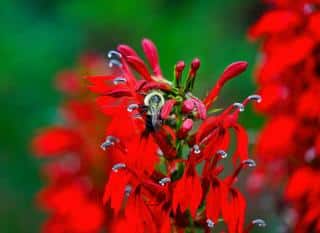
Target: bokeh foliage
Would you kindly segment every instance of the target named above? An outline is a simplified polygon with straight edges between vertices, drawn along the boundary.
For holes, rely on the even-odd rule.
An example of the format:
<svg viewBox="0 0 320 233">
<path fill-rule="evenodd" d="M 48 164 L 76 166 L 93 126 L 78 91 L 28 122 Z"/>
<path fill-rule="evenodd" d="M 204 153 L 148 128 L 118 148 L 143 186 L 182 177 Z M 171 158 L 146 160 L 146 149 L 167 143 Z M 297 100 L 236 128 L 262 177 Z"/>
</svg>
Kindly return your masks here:
<svg viewBox="0 0 320 233">
<path fill-rule="evenodd" d="M 225 106 L 229 103 L 240 100 L 255 91 L 251 76 L 256 53 L 255 47 L 247 42 L 245 34 L 248 27 L 256 18 L 261 8 L 257 0 L 200 0 L 196 1 L 186 0 L 75 0 L 66 1 L 56 0 L 2 0 L 0 4 L 0 23 L 1 27 L 0 46 L 0 68 L 1 72 L 0 85 L 0 103 L 1 107 L 0 124 L 0 229 L 2 233 L 37 232 L 43 217 L 36 209 L 34 199 L 35 192 L 40 189 L 42 181 L 39 172 L 39 162 L 29 153 L 29 142 L 36 129 L 46 126 L 54 122 L 57 116 L 57 105 L 62 98 L 56 91 L 53 82 L 55 74 L 63 69 L 72 67 L 83 52 L 91 51 L 103 54 L 120 43 L 127 43 L 140 50 L 140 40 L 145 36 L 155 41 L 159 49 L 161 62 L 165 75 L 171 79 L 173 66 L 177 60 L 184 60 L 188 63 L 195 57 L 199 57 L 202 62 L 198 80 L 197 92 L 204 95 L 225 66 L 236 60 L 247 60 L 250 64 L 249 70 L 241 77 L 228 84 L 219 100 L 218 107 Z M 241 117 L 246 127 L 257 128 L 262 121 L 251 113 L 252 111 L 248 111 Z"/>
</svg>

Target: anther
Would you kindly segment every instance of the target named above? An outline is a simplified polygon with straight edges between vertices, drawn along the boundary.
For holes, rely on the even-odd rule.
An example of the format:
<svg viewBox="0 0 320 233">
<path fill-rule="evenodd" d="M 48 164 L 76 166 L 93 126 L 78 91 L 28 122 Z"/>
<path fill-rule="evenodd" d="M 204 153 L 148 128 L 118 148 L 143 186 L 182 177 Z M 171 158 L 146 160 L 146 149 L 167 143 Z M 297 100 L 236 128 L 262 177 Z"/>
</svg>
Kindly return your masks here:
<svg viewBox="0 0 320 233">
<path fill-rule="evenodd" d="M 248 167 L 255 167 L 256 165 L 255 161 L 251 159 L 246 160 L 242 161 L 242 164 L 247 166 Z"/>
<path fill-rule="evenodd" d="M 126 168 L 126 164 L 122 163 L 118 163 L 116 164 L 112 167 L 112 171 L 114 172 L 118 172 L 119 168 L 120 169 Z"/>
<path fill-rule="evenodd" d="M 125 192 L 124 190 L 125 196 L 127 196 L 128 197 L 132 191 L 132 186 L 130 185 L 126 185 L 125 188 Z"/>
<path fill-rule="evenodd" d="M 241 112 L 245 111 L 244 110 L 244 105 L 241 103 L 236 102 L 236 103 L 233 104 L 233 106 Z"/>
<path fill-rule="evenodd" d="M 256 166 L 256 164 L 254 160 L 250 159 L 246 160 L 243 160 L 236 170 L 234 172 L 230 180 L 230 184 L 232 184 L 238 176 L 242 169 L 246 167 L 248 167 L 252 168 Z"/>
<path fill-rule="evenodd" d="M 121 53 L 118 52 L 114 50 L 110 50 L 112 51 L 109 51 L 107 55 L 109 59 L 112 59 L 112 57 L 116 57 L 117 59 L 121 59 L 122 57 Z"/>
<path fill-rule="evenodd" d="M 215 224 L 211 219 L 207 219 L 206 221 L 207 225 L 209 228 L 213 228 Z"/>
<path fill-rule="evenodd" d="M 255 102 L 260 103 L 262 101 L 262 97 L 260 95 L 254 94 L 249 96 L 248 95 L 248 100 L 257 101 Z"/>
<path fill-rule="evenodd" d="M 122 56 L 119 52 L 112 50 L 110 51 L 109 51 L 107 55 L 109 59 L 110 59 L 108 64 L 111 69 L 114 66 L 121 67 L 122 65 L 120 61 L 120 60 L 122 57 Z"/>
<path fill-rule="evenodd" d="M 253 219 L 251 223 L 254 225 L 257 225 L 259 227 L 263 227 L 263 228 L 267 226 L 266 222 L 262 219 L 255 219 L 254 221 Z"/>
<path fill-rule="evenodd" d="M 222 158 L 225 158 L 229 155 L 223 150 L 219 150 L 215 153 L 218 155 Z"/>
<path fill-rule="evenodd" d="M 102 150 L 106 150 L 109 147 L 113 145 L 117 142 L 119 142 L 119 139 L 113 136 L 107 136 L 105 140 L 100 146 L 100 147 Z"/>
<path fill-rule="evenodd" d="M 127 111 L 130 112 L 134 111 L 134 110 L 139 108 L 139 105 L 137 104 L 131 104 L 127 107 Z"/>
<path fill-rule="evenodd" d="M 263 219 L 254 219 L 256 220 L 252 220 L 250 224 L 248 226 L 244 232 L 244 233 L 248 233 L 252 231 L 251 230 L 255 227 L 253 226 L 263 227 L 263 228 L 267 226 L 267 225 Z"/>
<path fill-rule="evenodd" d="M 195 154 L 200 154 L 201 152 L 199 145 L 198 146 L 197 144 L 193 146 L 193 150 Z"/>
<path fill-rule="evenodd" d="M 164 185 L 168 183 L 172 181 L 171 180 L 169 177 L 166 177 L 162 178 L 159 182 L 159 184 L 162 186 L 166 186 Z"/>
<path fill-rule="evenodd" d="M 128 81 L 123 77 L 117 77 L 113 80 L 113 84 L 116 85 L 118 85 L 120 83 L 125 83 Z"/>
<path fill-rule="evenodd" d="M 121 67 L 122 65 L 120 61 L 113 59 L 111 59 L 108 64 L 110 68 L 115 67 L 113 66 Z"/>
</svg>

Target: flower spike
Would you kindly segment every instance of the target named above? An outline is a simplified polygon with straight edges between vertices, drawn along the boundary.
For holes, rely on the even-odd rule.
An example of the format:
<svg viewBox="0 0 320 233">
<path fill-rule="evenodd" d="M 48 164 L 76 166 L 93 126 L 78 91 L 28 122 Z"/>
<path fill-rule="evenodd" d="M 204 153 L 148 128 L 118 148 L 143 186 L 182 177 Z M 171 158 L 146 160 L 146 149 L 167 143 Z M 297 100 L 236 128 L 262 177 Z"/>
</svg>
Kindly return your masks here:
<svg viewBox="0 0 320 233">
<path fill-rule="evenodd" d="M 46 207 L 53 207 L 54 218 L 64 223 L 70 221 L 70 225 L 60 231 L 79 233 L 79 218 L 81 222 L 81 232 L 127 232 L 128 226 L 136 233 L 168 233 L 176 230 L 183 232 L 192 228 L 196 231 L 210 232 L 217 222 L 223 221 L 228 232 L 243 233 L 246 203 L 244 197 L 233 185 L 234 181 L 242 168 L 254 166 L 254 162 L 248 159 L 248 140 L 245 130 L 237 122 L 237 115 L 247 102 L 237 103 L 229 107 L 225 111 L 207 117 L 207 107 L 203 101 L 192 93 L 200 63 L 198 58 L 193 59 L 186 77 L 181 77 L 185 66 L 184 62 L 178 62 L 173 70 L 175 79 L 172 84 L 162 76 L 157 49 L 152 41 L 144 39 L 141 44 L 151 70 L 133 49 L 126 45 L 119 45 L 116 51 L 111 51 L 108 55 L 111 68 L 106 75 L 92 76 L 87 77 L 90 90 L 99 95 L 96 102 L 104 115 L 96 117 L 105 121 L 96 125 L 93 120 L 95 113 L 85 108 L 75 109 L 79 115 L 72 114 L 66 122 L 72 121 L 71 129 L 58 130 L 35 140 L 34 144 L 49 156 L 57 154 L 64 159 L 61 164 L 72 164 L 71 169 L 67 169 L 63 166 L 53 166 L 60 168 L 50 176 L 53 192 L 49 195 L 45 194 L 42 199 Z M 225 166 L 218 162 L 227 157 L 231 140 L 231 130 L 235 131 L 237 143 L 234 153 L 230 155 L 237 168 L 227 179 L 219 177 Z M 225 81 L 240 72 L 241 65 L 234 64 L 223 73 L 219 86 L 219 91 Z M 107 136 L 100 149 L 94 138 L 100 141 L 105 132 Z M 71 155 L 76 158 L 67 161 L 65 154 Z M 246 101 L 258 99 L 254 95 Z M 82 93 L 75 96 L 86 96 Z"/>
</svg>

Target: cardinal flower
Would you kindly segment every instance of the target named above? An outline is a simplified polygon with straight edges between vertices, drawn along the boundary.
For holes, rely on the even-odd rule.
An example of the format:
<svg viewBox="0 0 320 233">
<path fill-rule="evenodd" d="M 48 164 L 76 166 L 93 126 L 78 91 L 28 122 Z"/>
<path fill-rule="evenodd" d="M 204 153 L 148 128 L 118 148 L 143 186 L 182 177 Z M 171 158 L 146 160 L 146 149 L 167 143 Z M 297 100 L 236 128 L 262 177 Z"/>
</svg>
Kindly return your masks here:
<svg viewBox="0 0 320 233">
<path fill-rule="evenodd" d="M 81 72 L 75 68 L 75 70 L 65 71 L 59 74 L 57 78 L 57 86 L 63 92 L 66 97 L 61 109 L 61 122 L 47 128 L 39 131 L 32 141 L 32 149 L 37 157 L 48 160 L 44 165 L 42 173 L 46 177 L 47 185 L 38 194 L 37 199 L 39 206 L 48 213 L 48 217 L 42 228 L 41 232 L 48 233 L 68 232 L 73 233 L 87 233 L 100 232 L 108 226 L 108 215 L 111 213 L 105 209 L 101 201 L 102 200 L 104 184 L 107 179 L 107 170 L 110 165 L 111 157 L 106 157 L 99 148 L 99 144 L 103 139 L 104 127 L 108 121 L 95 106 L 91 93 L 89 93 L 86 87 L 85 81 L 81 76 Z M 86 73 L 101 70 L 101 59 L 91 56 L 82 57 L 81 66 L 82 72 Z"/>
<path fill-rule="evenodd" d="M 126 45 L 118 45 L 117 50 L 108 52 L 109 67 L 112 71 L 109 75 L 89 76 L 90 90 L 98 95 L 97 104 L 110 121 L 106 129 L 106 136 L 100 147 L 115 161 L 106 185 L 103 202 L 114 210 L 111 219 L 112 232 L 124 232 L 129 227 L 134 233 L 154 233 L 183 232 L 189 229 L 201 229 L 208 233 L 219 222 L 224 221 L 230 233 L 248 232 L 254 223 L 245 228 L 245 199 L 234 186 L 241 170 L 256 165 L 248 157 L 248 139 L 245 129 L 237 122 L 239 114 L 251 100 L 260 102 L 260 96 L 254 95 L 250 96 L 240 103 L 234 103 L 219 114 L 211 108 L 225 83 L 246 70 L 247 63 L 242 61 L 233 63 L 227 67 L 215 85 L 206 97 L 202 99 L 192 93 L 200 66 L 200 61 L 197 57 L 191 62 L 189 70 L 185 72 L 186 64 L 181 60 L 174 66 L 174 77 L 171 82 L 163 76 L 156 47 L 152 41 L 144 39 L 141 44 L 151 70 L 132 48 Z M 227 157 L 231 129 L 237 135 L 237 146 L 233 156 L 234 172 L 227 178 L 223 179 L 219 176 L 224 167 L 219 164 L 220 160 Z M 203 169 L 196 169 L 203 163 Z"/>
<path fill-rule="evenodd" d="M 320 154 L 316 145 L 320 130 L 320 111 L 318 102 L 319 96 L 320 75 L 319 70 L 320 66 L 319 51 L 320 40 L 319 36 L 320 8 L 319 1 L 307 0 L 290 1 L 286 0 L 268 0 L 270 8 L 250 30 L 249 37 L 254 40 L 258 38 L 262 38 L 261 57 L 256 73 L 256 79 L 260 89 L 260 93 L 265 101 L 256 109 L 267 116 L 267 122 L 259 137 L 256 147 L 256 153 L 259 159 L 265 166 L 259 169 L 255 179 L 259 185 L 249 185 L 256 190 L 266 181 L 273 185 L 289 182 L 286 193 L 289 198 L 282 198 L 294 207 L 293 211 L 297 217 L 290 220 L 289 227 L 294 232 L 319 232 L 317 220 L 320 216 L 319 212 L 314 211 L 315 203 L 307 202 L 304 193 L 308 193 L 312 196 L 312 192 L 318 192 L 310 187 L 317 184 L 306 185 L 311 177 L 307 171 L 315 171 L 320 168 L 319 163 Z M 301 195 L 297 199 L 295 193 Z"/>
</svg>

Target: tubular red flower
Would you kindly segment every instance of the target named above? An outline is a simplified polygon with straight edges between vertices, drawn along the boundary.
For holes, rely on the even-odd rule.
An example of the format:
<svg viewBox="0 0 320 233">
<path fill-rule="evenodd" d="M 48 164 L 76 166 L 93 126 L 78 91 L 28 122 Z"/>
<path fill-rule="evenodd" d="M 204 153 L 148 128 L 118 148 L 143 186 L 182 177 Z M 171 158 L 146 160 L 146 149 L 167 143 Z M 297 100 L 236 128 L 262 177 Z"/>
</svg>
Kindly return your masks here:
<svg viewBox="0 0 320 233">
<path fill-rule="evenodd" d="M 62 107 L 62 117 L 64 124 L 53 126 L 39 132 L 32 141 L 32 148 L 36 156 L 47 157 L 55 156 L 55 158 L 44 165 L 42 171 L 47 180 L 47 186 L 41 190 L 37 197 L 38 205 L 48 213 L 48 217 L 43 226 L 41 232 L 71 232 L 75 233 L 94 232 L 99 232 L 108 225 L 107 215 L 102 204 L 102 195 L 104 183 L 107 178 L 105 171 L 109 169 L 111 157 L 105 157 L 99 147 L 99 143 L 103 138 L 103 127 L 106 123 L 106 119 L 98 110 L 92 99 L 88 93 L 84 80 L 79 75 L 77 71 L 66 71 L 63 76 L 59 76 L 58 87 L 67 95 L 66 100 Z M 96 69 L 100 69 L 100 62 L 86 58 L 86 64 L 90 67 L 82 67 L 82 69 L 89 73 Z M 68 79 L 72 79 L 72 85 L 61 85 L 61 83 L 69 83 Z"/>
<path fill-rule="evenodd" d="M 264 103 L 255 109 L 267 115 L 267 122 L 260 135 L 255 149 L 259 162 L 265 164 L 259 172 L 261 179 L 256 179 L 259 187 L 262 182 L 267 182 L 261 186 L 269 185 L 273 187 L 281 185 L 287 185 L 283 198 L 292 209 L 295 219 L 289 218 L 288 227 L 286 231 L 303 233 L 320 231 L 319 222 L 320 212 L 315 210 L 314 198 L 319 198 L 318 193 L 313 187 L 318 186 L 313 182 L 319 174 L 315 171 L 319 170 L 319 154 L 316 139 L 319 135 L 320 129 L 320 110 L 318 102 L 319 96 L 320 75 L 319 70 L 320 65 L 319 52 L 320 39 L 319 34 L 319 1 L 313 1 L 301 0 L 297 1 L 269 0 L 271 7 L 249 31 L 249 36 L 253 38 L 263 38 L 261 48 L 262 58 L 256 73 L 256 77 Z"/>
<path fill-rule="evenodd" d="M 165 79 L 160 69 L 158 53 L 154 43 L 145 38 L 142 42 L 142 47 L 152 70 L 150 73 L 148 67 L 133 49 L 126 45 L 118 45 L 118 51 L 108 52 L 109 73 L 89 76 L 85 80 L 89 82 L 89 90 L 99 95 L 96 102 L 103 115 L 99 115 L 89 102 L 90 96 L 83 93 L 75 95 L 67 101 L 63 109 L 63 116 L 69 125 L 71 134 L 67 134 L 67 126 L 62 127 L 63 131 L 49 136 L 45 134 L 35 139 L 36 151 L 49 155 L 58 154 L 61 159 L 52 163 L 44 169 L 49 181 L 49 187 L 40 194 L 39 200 L 42 206 L 53 213 L 44 230 L 78 233 L 109 231 L 119 233 L 125 232 L 128 228 L 134 233 L 157 233 L 182 232 L 191 227 L 207 232 L 222 218 L 230 232 L 241 233 L 244 228 L 245 201 L 240 193 L 233 185 L 244 167 L 253 166 L 254 162 L 248 159 L 248 140 L 245 130 L 237 122 L 239 114 L 251 100 L 261 100 L 258 95 L 249 96 L 241 103 L 234 103 L 220 114 L 210 117 L 211 111 L 207 111 L 225 82 L 245 70 L 247 64 L 243 62 L 234 63 L 225 70 L 206 102 L 202 101 L 192 93 L 196 74 L 200 66 L 200 60 L 196 58 L 191 63 L 189 72 L 183 77 L 184 62 L 179 62 L 175 67 L 175 80 L 171 82 Z M 221 159 L 227 159 L 227 152 L 229 148 L 231 130 L 235 130 L 237 143 L 236 152 L 230 153 L 235 165 L 235 171 L 225 179 L 219 177 L 225 166 L 219 164 Z M 99 121 L 106 121 L 110 122 L 106 127 Z M 204 167 L 201 171 L 197 171 L 200 165 Z M 85 214 L 91 215 L 86 221 Z"/>
<path fill-rule="evenodd" d="M 120 73 L 124 79 L 120 86 L 111 82 L 110 93 L 117 93 L 129 88 L 130 95 L 112 95 L 108 97 L 99 97 L 98 103 L 111 118 L 111 123 L 107 130 L 108 137 L 103 144 L 103 148 L 117 161 L 113 172 L 106 187 L 105 198 L 114 210 L 113 221 L 118 222 L 125 223 L 121 220 L 124 212 L 126 221 L 131 224 L 135 232 L 144 232 L 148 224 L 149 232 L 159 232 L 157 220 L 148 216 L 159 214 L 164 217 L 165 229 L 170 229 L 172 224 L 177 223 L 181 230 L 188 227 L 189 216 L 203 229 L 211 228 L 220 216 L 224 217 L 230 232 L 239 232 L 243 229 L 245 205 L 242 196 L 232 186 L 232 180 L 224 190 L 218 177 L 224 167 L 218 165 L 219 159 L 226 158 L 227 153 L 223 151 L 228 149 L 230 140 L 229 130 L 233 128 L 236 132 L 238 143 L 237 148 L 233 156 L 235 165 L 240 161 L 232 177 L 234 181 L 240 171 L 249 162 L 247 150 L 248 140 L 244 129 L 236 122 L 240 111 L 251 100 L 260 100 L 259 95 L 253 95 L 245 99 L 243 103 L 234 104 L 217 117 L 207 117 L 207 109 L 213 102 L 211 98 L 215 98 L 225 82 L 245 70 L 247 63 L 243 62 L 234 63 L 225 70 L 213 91 L 205 103 L 192 94 L 196 73 L 200 66 L 200 59 L 193 59 L 186 81 L 182 87 L 182 72 L 185 66 L 184 62 L 178 62 L 175 68 L 175 80 L 173 84 L 164 78 L 160 70 L 158 53 L 155 46 L 150 40 L 144 39 L 141 44 L 155 76 L 151 76 L 144 63 L 132 49 L 126 46 L 117 47 L 122 55 L 123 60 L 110 60 L 111 64 L 115 64 L 114 73 Z M 144 79 L 143 81 L 136 79 L 129 69 L 125 68 L 125 63 L 130 64 Z M 205 162 L 203 176 L 196 171 L 196 165 Z M 206 215 L 198 219 L 200 205 L 205 205 Z M 228 199 L 214 209 L 214 201 L 223 198 Z M 193 123 L 199 121 L 200 126 L 197 132 L 192 131 Z M 203 186 L 207 181 L 211 184 L 210 189 Z M 130 187 L 130 192 L 124 197 L 126 187 Z M 130 84 L 126 81 L 126 77 L 132 78 Z M 141 215 L 146 216 L 146 221 L 142 222 Z M 89 81 L 97 83 L 94 79 L 87 78 Z M 130 174 L 128 178 L 120 174 Z M 98 83 L 102 89 L 104 84 Z M 229 211 L 222 211 L 225 207 Z M 208 203 L 203 202 L 208 199 Z"/>
<path fill-rule="evenodd" d="M 239 61 L 231 64 L 224 70 L 222 74 L 213 88 L 204 100 L 205 101 L 203 101 L 207 109 L 209 108 L 218 95 L 221 89 L 226 82 L 231 79 L 235 77 L 245 71 L 247 67 L 248 63 L 243 61 Z"/>
</svg>

